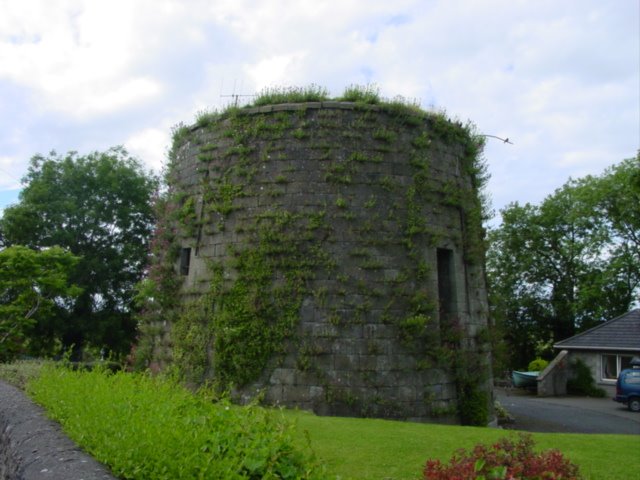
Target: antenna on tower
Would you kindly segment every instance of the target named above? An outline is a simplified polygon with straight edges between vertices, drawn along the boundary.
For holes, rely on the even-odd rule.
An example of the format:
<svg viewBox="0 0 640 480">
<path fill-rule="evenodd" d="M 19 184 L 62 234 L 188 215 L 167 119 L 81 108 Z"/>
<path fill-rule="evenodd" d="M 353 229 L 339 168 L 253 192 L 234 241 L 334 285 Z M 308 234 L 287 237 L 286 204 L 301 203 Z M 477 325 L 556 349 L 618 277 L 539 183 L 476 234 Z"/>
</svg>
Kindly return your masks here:
<svg viewBox="0 0 640 480">
<path fill-rule="evenodd" d="M 235 94 L 224 95 L 220 95 L 220 97 L 225 98 L 233 98 L 233 106 L 236 107 L 238 106 L 239 98 L 242 97 L 254 97 L 257 95 L 253 94 L 237 94 L 233 93 Z"/>
<path fill-rule="evenodd" d="M 238 106 L 239 100 L 242 97 L 254 97 L 257 95 L 253 94 L 242 94 L 236 93 L 236 89 L 237 79 L 234 79 L 233 89 L 231 94 L 221 94 L 220 97 L 223 98 L 232 98 L 234 108 Z"/>
<path fill-rule="evenodd" d="M 485 134 L 481 134 L 477 136 L 483 137 L 487 137 L 494 138 L 500 140 L 504 143 L 512 144 L 514 143 L 510 141 L 508 137 L 507 138 L 503 138 L 493 135 Z"/>
</svg>

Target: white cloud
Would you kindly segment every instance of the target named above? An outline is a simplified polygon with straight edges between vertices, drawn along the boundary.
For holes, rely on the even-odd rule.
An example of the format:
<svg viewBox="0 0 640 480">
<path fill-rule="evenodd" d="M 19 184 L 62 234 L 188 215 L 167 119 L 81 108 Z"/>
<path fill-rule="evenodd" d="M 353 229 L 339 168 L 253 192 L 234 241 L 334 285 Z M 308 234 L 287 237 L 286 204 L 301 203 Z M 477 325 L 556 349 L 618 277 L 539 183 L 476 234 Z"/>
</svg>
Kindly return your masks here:
<svg viewBox="0 0 640 480">
<path fill-rule="evenodd" d="M 0 188 L 4 190 L 17 190 L 21 188 L 20 178 L 21 174 L 17 172 L 21 172 L 25 166 L 23 161 L 15 157 L 0 155 Z"/>
<path fill-rule="evenodd" d="M 132 75 L 131 69 L 135 65 L 136 37 L 130 2 L 26 2 L 5 2 L 3 13 L 4 20 L 0 26 L 0 76 L 31 88 L 45 106 L 73 116 L 84 118 L 114 111 L 131 106 L 157 96 L 163 90 L 158 80 Z"/>
<path fill-rule="evenodd" d="M 301 65 L 305 58 L 305 54 L 301 52 L 295 52 L 287 55 L 279 55 L 263 59 L 252 65 L 247 65 L 245 69 L 249 77 L 252 81 L 257 91 L 259 91 L 266 87 L 277 85 L 291 85 L 291 78 L 300 78 Z"/>
<path fill-rule="evenodd" d="M 158 83 L 148 78 L 130 78 L 116 84 L 101 84 L 101 82 L 95 82 L 90 85 L 83 85 L 73 93 L 73 98 L 54 97 L 60 99 L 53 104 L 61 109 L 73 107 L 73 114 L 82 117 L 87 117 L 134 107 L 138 104 L 152 99 L 160 95 L 163 89 Z M 81 103 L 69 105 L 69 101 L 75 103 L 78 94 L 82 99 Z"/>
<path fill-rule="evenodd" d="M 161 171 L 166 162 L 166 154 L 170 145 L 171 135 L 168 128 L 165 127 L 161 128 L 149 128 L 136 132 L 126 140 L 125 146 L 128 150 L 142 161 L 148 168 L 153 170 L 157 173 Z"/>
</svg>

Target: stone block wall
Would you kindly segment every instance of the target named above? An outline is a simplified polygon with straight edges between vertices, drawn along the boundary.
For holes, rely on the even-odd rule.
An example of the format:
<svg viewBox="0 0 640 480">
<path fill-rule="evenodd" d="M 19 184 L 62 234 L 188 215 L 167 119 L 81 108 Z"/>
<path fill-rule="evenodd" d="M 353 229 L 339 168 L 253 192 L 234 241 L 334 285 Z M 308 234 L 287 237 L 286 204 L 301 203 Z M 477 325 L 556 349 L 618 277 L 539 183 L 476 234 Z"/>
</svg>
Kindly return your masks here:
<svg viewBox="0 0 640 480">
<path fill-rule="evenodd" d="M 569 352 L 563 349 L 547 366 L 540 374 L 537 379 L 537 396 L 559 396 L 566 395 L 567 391 L 567 382 L 570 373 Z"/>
<path fill-rule="evenodd" d="M 295 406 L 326 414 L 455 421 L 459 394 L 455 360 L 475 352 L 484 390 L 490 390 L 488 352 L 481 338 L 487 327 L 488 310 L 479 219 L 471 214 L 479 207 L 464 129 L 437 116 L 401 114 L 384 108 L 341 102 L 319 102 L 260 107 L 201 121 L 185 132 L 174 148 L 169 178 L 174 206 L 173 224 L 181 254 L 173 267 L 180 275 L 182 305 L 200 301 L 198 321 L 182 317 L 169 327 L 155 351 L 170 350 L 174 361 L 187 365 L 197 355 L 187 347 L 190 341 L 200 342 L 198 379 L 232 383 L 235 395 L 248 400 L 260 392 L 268 403 Z M 232 349 L 234 345 L 260 363 L 255 375 L 244 375 L 251 366 Z M 264 329 L 246 326 L 258 316 L 264 314 Z M 260 341 L 271 350 L 260 352 Z"/>
</svg>

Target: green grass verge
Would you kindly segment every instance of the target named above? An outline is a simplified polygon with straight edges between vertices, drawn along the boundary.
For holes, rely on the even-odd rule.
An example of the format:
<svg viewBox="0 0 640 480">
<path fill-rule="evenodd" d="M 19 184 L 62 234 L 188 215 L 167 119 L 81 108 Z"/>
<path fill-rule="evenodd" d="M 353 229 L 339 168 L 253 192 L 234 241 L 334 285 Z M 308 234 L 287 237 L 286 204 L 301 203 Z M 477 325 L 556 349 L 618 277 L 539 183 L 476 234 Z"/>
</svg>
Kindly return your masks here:
<svg viewBox="0 0 640 480">
<path fill-rule="evenodd" d="M 419 479 L 426 459 L 434 458 L 446 461 L 457 448 L 470 448 L 479 443 L 489 444 L 500 438 L 514 433 L 495 429 L 334 417 L 319 417 L 306 412 L 269 410 L 255 406 L 236 407 L 223 400 L 213 404 L 205 394 L 194 395 L 173 382 L 123 373 L 112 375 L 102 372 L 72 372 L 62 369 L 28 363 L 24 365 L 0 367 L 0 377 L 17 379 L 19 384 L 30 378 L 28 388 L 34 398 L 43 405 L 73 439 L 123 478 L 239 478 L 243 473 L 248 478 L 269 478 L 259 468 L 286 467 L 291 477 L 358 479 Z M 618 435 L 533 434 L 537 448 L 541 450 L 556 448 L 579 467 L 585 479 L 629 479 L 640 470 L 640 436 Z M 327 473 L 316 467 L 307 447 L 309 438 L 318 461 L 324 464 Z M 252 477 L 248 472 L 253 468 L 256 474 Z"/>
</svg>

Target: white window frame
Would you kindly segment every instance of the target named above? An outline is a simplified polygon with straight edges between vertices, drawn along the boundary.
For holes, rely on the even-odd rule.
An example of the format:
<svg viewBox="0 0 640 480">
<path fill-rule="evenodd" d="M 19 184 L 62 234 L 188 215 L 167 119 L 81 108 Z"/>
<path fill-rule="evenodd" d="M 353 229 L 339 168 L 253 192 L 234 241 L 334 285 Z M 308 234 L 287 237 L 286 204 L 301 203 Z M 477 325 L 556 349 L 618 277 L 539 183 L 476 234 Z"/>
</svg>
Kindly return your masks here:
<svg viewBox="0 0 640 480">
<path fill-rule="evenodd" d="M 615 383 L 622 369 L 621 367 L 622 363 L 622 358 L 628 358 L 629 362 L 633 356 L 629 354 L 620 354 L 608 353 L 604 353 L 599 355 L 600 361 L 600 381 L 610 383 Z M 615 378 L 607 377 L 604 376 L 604 371 L 606 363 L 605 357 L 613 357 L 614 355 L 616 358 L 616 367 Z"/>
</svg>

